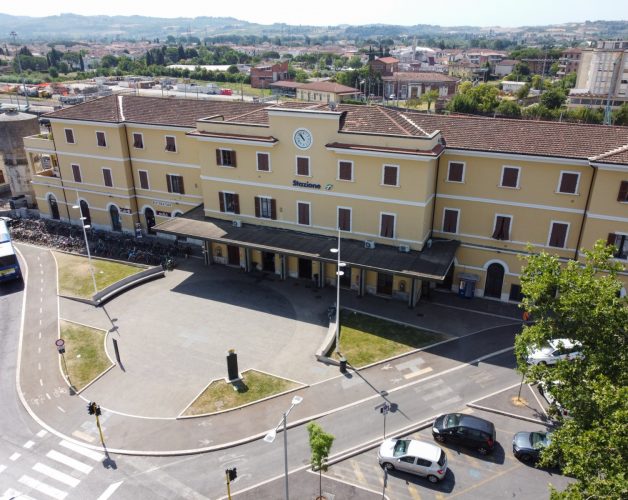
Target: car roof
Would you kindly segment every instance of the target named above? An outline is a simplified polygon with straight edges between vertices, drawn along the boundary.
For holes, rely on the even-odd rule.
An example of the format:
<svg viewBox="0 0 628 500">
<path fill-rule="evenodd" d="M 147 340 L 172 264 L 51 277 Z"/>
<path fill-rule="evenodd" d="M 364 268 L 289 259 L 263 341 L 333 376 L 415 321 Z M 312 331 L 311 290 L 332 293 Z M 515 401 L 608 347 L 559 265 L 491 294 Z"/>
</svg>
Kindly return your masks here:
<svg viewBox="0 0 628 500">
<path fill-rule="evenodd" d="M 467 427 L 475 428 L 489 433 L 493 433 L 494 429 L 494 425 L 492 422 L 476 417 L 464 414 L 461 414 L 460 419 L 460 423 L 459 425 Z"/>
<path fill-rule="evenodd" d="M 406 453 L 408 455 L 416 456 L 427 459 L 427 460 L 436 461 L 440 458 L 442 451 L 439 447 L 433 444 L 422 441 L 415 440 L 411 440 Z"/>
<path fill-rule="evenodd" d="M 579 342 L 570 340 L 571 339 L 556 339 L 549 341 L 549 345 L 553 348 L 557 348 L 561 345 L 568 349 L 572 348 L 576 346 L 581 347 L 581 345 Z"/>
</svg>

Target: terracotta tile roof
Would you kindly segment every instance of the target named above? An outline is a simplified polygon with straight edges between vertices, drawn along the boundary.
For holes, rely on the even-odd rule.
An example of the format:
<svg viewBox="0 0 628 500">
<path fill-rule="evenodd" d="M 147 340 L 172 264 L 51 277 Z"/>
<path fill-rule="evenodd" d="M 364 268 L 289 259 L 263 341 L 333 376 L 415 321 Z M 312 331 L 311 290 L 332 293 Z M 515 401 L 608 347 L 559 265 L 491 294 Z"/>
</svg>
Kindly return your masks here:
<svg viewBox="0 0 628 500">
<path fill-rule="evenodd" d="M 593 161 L 597 163 L 604 163 L 619 164 L 628 165 L 628 144 L 623 146 L 607 152 L 603 154 L 590 158 L 592 162 Z"/>
<path fill-rule="evenodd" d="M 461 79 L 435 72 L 396 72 L 391 76 L 383 76 L 382 79 L 386 81 L 407 81 L 432 83 L 439 82 L 457 82 Z"/>
<path fill-rule="evenodd" d="M 380 61 L 386 64 L 391 64 L 398 63 L 399 61 L 399 60 L 393 57 L 379 57 L 381 58 L 377 58 L 376 61 Z"/>
<path fill-rule="evenodd" d="M 360 91 L 358 89 L 340 84 L 335 82 L 317 82 L 304 84 L 300 87 L 302 89 L 314 91 L 340 93 L 357 93 Z"/>
<path fill-rule="evenodd" d="M 223 139 L 233 139 L 238 140 L 253 141 L 263 143 L 275 143 L 279 140 L 271 136 L 264 136 L 250 135 L 240 134 L 220 133 L 204 131 L 195 130 L 186 134 L 190 136 L 201 137 L 211 137 Z"/>
</svg>

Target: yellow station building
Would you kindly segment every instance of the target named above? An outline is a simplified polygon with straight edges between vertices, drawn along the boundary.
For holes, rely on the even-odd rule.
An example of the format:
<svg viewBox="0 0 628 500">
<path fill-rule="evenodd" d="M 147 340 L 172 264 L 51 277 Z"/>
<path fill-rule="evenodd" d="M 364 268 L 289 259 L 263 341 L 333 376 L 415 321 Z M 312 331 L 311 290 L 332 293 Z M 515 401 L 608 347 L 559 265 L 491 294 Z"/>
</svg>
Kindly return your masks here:
<svg viewBox="0 0 628 500">
<path fill-rule="evenodd" d="M 33 185 L 42 216 L 78 223 L 81 211 L 94 228 L 178 237 L 202 246 L 205 262 L 274 273 L 283 278 L 311 279 L 319 286 L 336 285 L 337 234 L 341 234 L 341 260 L 347 263 L 340 284 L 361 294 L 376 294 L 406 301 L 411 307 L 434 285 L 506 301 L 520 299 L 519 276 L 527 245 L 573 260 L 600 238 L 616 245 L 616 258 L 625 263 L 628 256 L 628 128 L 514 120 L 433 115 L 374 106 L 285 103 L 271 106 L 253 103 L 163 99 L 134 96 L 110 96 L 47 114 L 51 133 L 25 138 L 25 146 L 33 173 Z"/>
</svg>

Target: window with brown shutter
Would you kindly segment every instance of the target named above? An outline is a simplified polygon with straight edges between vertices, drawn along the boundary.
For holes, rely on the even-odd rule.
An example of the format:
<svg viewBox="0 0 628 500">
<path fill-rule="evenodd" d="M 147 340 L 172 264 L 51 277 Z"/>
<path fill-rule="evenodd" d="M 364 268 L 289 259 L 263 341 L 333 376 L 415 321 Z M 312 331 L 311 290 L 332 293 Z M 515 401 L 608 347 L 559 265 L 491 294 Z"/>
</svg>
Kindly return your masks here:
<svg viewBox="0 0 628 500">
<path fill-rule="evenodd" d="M 389 186 L 398 186 L 398 167 L 393 165 L 384 165 L 383 184 Z"/>
<path fill-rule="evenodd" d="M 271 219 L 276 221 L 277 217 L 276 201 L 275 199 L 271 199 L 270 201 L 271 213 Z"/>
<path fill-rule="evenodd" d="M 451 209 L 444 209 L 443 228 L 443 232 L 457 233 L 458 217 L 459 211 Z"/>
<path fill-rule="evenodd" d="M 143 141 L 143 135 L 140 133 L 133 133 L 133 147 L 137 149 L 142 149 L 144 148 Z"/>
<path fill-rule="evenodd" d="M 80 167 L 80 166 L 76 164 L 72 164 L 71 166 L 74 180 L 76 182 L 82 182 Z"/>
<path fill-rule="evenodd" d="M 139 170 L 138 172 L 139 176 L 140 186 L 141 189 L 146 189 L 146 190 L 150 189 L 149 186 L 148 172 L 144 170 Z"/>
<path fill-rule="evenodd" d="M 617 201 L 622 202 L 628 202 L 628 181 L 622 181 L 620 185 Z"/>
<path fill-rule="evenodd" d="M 100 147 L 106 147 L 106 140 L 105 133 L 103 132 L 96 132 L 97 140 L 97 145 Z"/>
<path fill-rule="evenodd" d="M 219 199 L 219 206 L 220 212 L 225 212 L 225 194 L 224 192 L 220 192 L 218 193 Z"/>
<path fill-rule="evenodd" d="M 579 173 L 562 172 L 560 181 L 559 190 L 560 193 L 571 194 L 576 194 L 579 177 Z"/>
<path fill-rule="evenodd" d="M 226 149 L 216 149 L 216 157 L 217 165 L 221 166 L 232 167 L 236 167 L 236 152 L 232 150 Z"/>
<path fill-rule="evenodd" d="M 450 182 L 463 182 L 464 174 L 464 163 L 456 162 L 449 162 L 448 176 L 447 180 Z"/>
<path fill-rule="evenodd" d="M 234 194 L 232 195 L 233 199 L 233 209 L 235 214 L 240 214 L 239 196 L 238 194 Z"/>
<path fill-rule="evenodd" d="M 351 209 L 347 208 L 338 207 L 338 229 L 345 231 L 351 231 Z"/>
<path fill-rule="evenodd" d="M 615 250 L 613 253 L 613 257 L 620 259 L 628 259 L 628 235 L 622 234 L 609 233 L 607 243 L 608 245 L 615 246 Z"/>
<path fill-rule="evenodd" d="M 110 169 L 103 169 L 103 175 L 104 185 L 108 187 L 112 187 L 113 185 L 112 177 L 112 173 Z"/>
<path fill-rule="evenodd" d="M 566 239 L 568 228 L 568 224 L 564 223 L 554 222 L 552 224 L 550 237 L 549 242 L 549 246 L 560 248 L 564 248 L 566 243 Z"/>
<path fill-rule="evenodd" d="M 309 159 L 308 157 L 297 157 L 297 175 L 304 176 L 310 176 Z"/>
<path fill-rule="evenodd" d="M 269 154 L 267 153 L 257 153 L 257 170 L 260 171 L 270 171 L 270 167 Z"/>
<path fill-rule="evenodd" d="M 219 198 L 220 210 L 221 212 L 239 214 L 240 212 L 239 199 L 239 195 L 233 193 L 219 192 Z"/>
<path fill-rule="evenodd" d="M 338 165 L 338 180 L 353 181 L 353 163 L 348 161 L 340 161 Z"/>
<path fill-rule="evenodd" d="M 298 202 L 298 224 L 305 225 L 310 225 L 310 205 L 307 203 Z"/>
<path fill-rule="evenodd" d="M 380 237 L 393 238 L 394 236 L 395 216 L 391 214 L 381 214 L 380 227 Z"/>
<path fill-rule="evenodd" d="M 494 231 L 492 237 L 493 238 L 499 240 L 510 240 L 510 228 L 511 218 L 507 216 L 497 216 L 496 218 Z"/>
<path fill-rule="evenodd" d="M 64 129 L 65 132 L 66 142 L 70 144 L 74 144 L 75 143 L 74 134 L 72 129 Z"/>
<path fill-rule="evenodd" d="M 183 176 L 167 174 L 167 180 L 168 192 L 181 194 L 185 194 Z"/>
<path fill-rule="evenodd" d="M 176 152 L 176 144 L 175 137 L 173 136 L 166 136 L 166 141 L 165 150 L 169 152 Z"/>
<path fill-rule="evenodd" d="M 256 196 L 255 198 L 254 196 L 255 213 L 255 217 L 260 217 L 261 211 L 260 202 L 261 198 Z"/>
<path fill-rule="evenodd" d="M 517 188 L 519 179 L 519 168 L 513 167 L 503 167 L 502 172 L 501 187 Z"/>
</svg>

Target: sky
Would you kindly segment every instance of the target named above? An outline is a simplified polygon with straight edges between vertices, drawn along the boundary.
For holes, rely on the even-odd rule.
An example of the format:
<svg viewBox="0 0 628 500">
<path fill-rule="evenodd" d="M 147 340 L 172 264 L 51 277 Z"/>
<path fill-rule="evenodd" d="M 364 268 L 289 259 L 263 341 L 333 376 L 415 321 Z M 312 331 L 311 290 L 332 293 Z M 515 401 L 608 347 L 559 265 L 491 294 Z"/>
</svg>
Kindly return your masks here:
<svg viewBox="0 0 628 500">
<path fill-rule="evenodd" d="M 107 0 L 98 2 L 87 0 L 65 0 L 61 2 L 46 0 L 32 0 L 21 2 L 7 0 L 2 2 L 0 13 L 36 17 L 66 13 L 86 15 L 140 15 L 158 17 L 197 17 L 201 16 L 228 17 L 264 24 L 279 22 L 290 24 L 326 25 L 349 24 L 355 25 L 376 23 L 408 25 L 421 24 L 435 24 L 443 26 L 458 26 L 462 25 L 511 27 L 515 26 L 557 24 L 571 21 L 578 22 L 589 20 L 628 20 L 628 3 L 624 0 L 479 0 L 360 0 L 316 0 L 309 4 L 301 2 L 280 0 L 213 0 L 201 2 L 184 2 L 180 4 L 171 1 L 149 0 Z"/>
</svg>

